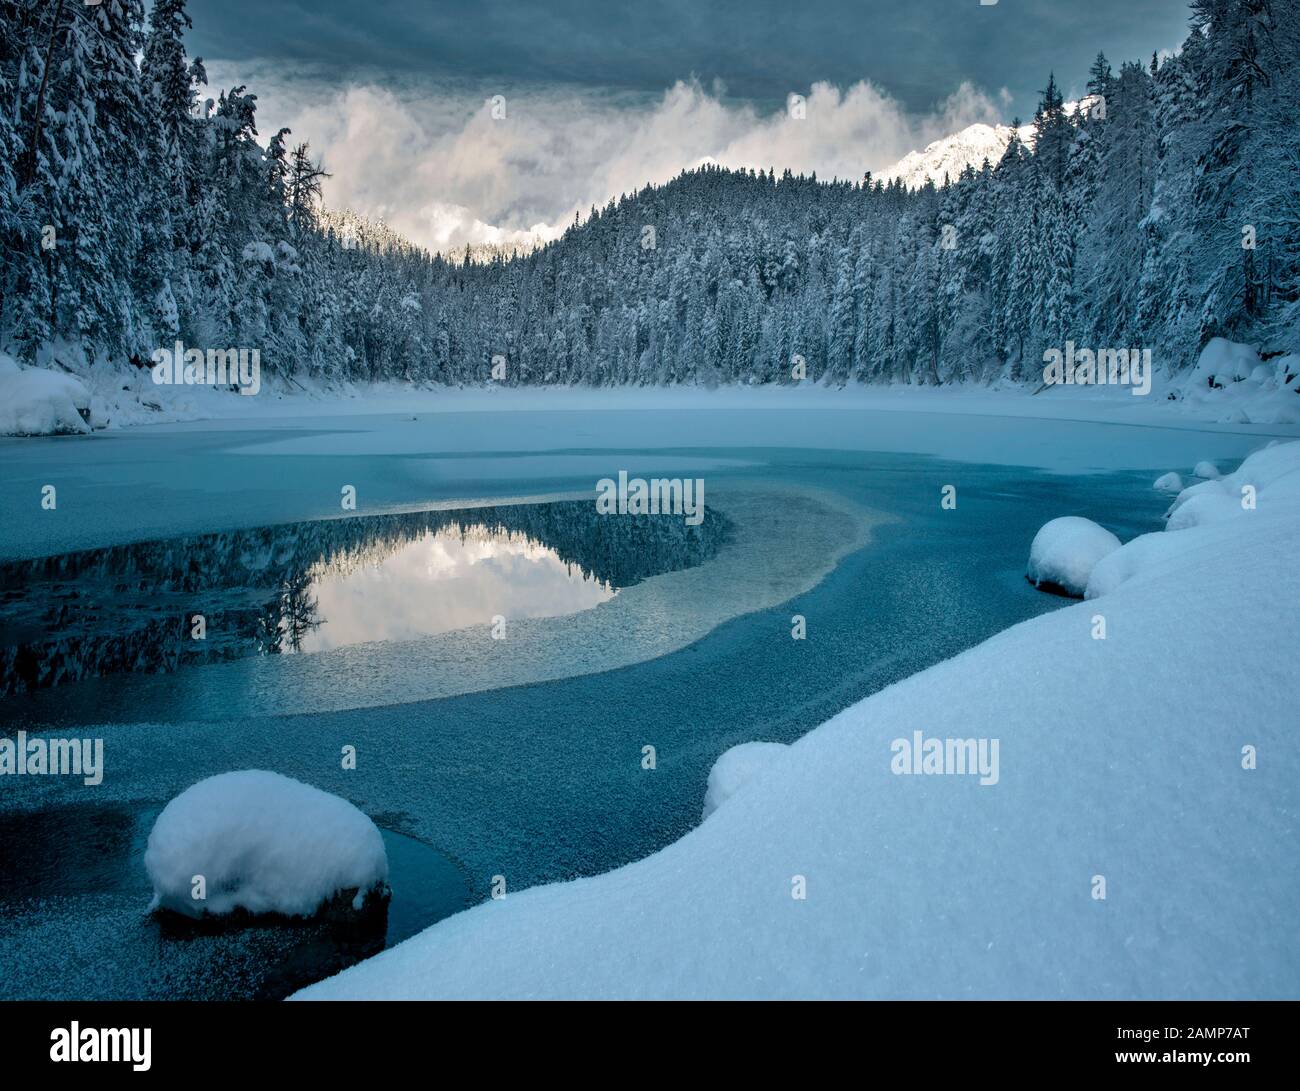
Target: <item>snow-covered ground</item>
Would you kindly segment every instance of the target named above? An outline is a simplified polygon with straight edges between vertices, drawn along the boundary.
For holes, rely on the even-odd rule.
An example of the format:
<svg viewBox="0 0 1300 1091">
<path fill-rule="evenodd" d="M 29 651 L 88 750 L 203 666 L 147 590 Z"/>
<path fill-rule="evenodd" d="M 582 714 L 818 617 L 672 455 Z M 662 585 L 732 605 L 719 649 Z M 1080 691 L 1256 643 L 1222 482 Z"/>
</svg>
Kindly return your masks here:
<svg viewBox="0 0 1300 1091">
<path fill-rule="evenodd" d="M 147 369 L 96 367 L 78 381 L 64 373 L 31 369 L 26 372 L 82 385 L 89 390 L 90 422 L 97 430 L 207 420 L 266 422 L 274 419 L 402 413 L 452 413 L 500 411 L 659 409 L 881 409 L 1164 425 L 1190 421 L 1249 426 L 1294 426 L 1300 435 L 1300 359 L 1291 356 L 1262 361 L 1252 347 L 1214 338 L 1206 347 L 1194 368 L 1177 376 L 1154 375 L 1150 394 L 1139 396 L 1123 385 L 1055 386 L 1040 390 L 1033 384 L 962 385 L 938 387 L 896 384 L 831 388 L 810 381 L 793 385 L 698 387 L 451 387 L 387 383 L 331 386 L 296 380 L 289 386 L 268 376 L 255 397 L 204 386 L 154 385 Z M 0 435 L 18 432 L 0 413 Z M 0 394 L 5 392 L 4 370 L 0 366 Z"/>
<path fill-rule="evenodd" d="M 1300 646 L 1300 442 L 1255 453 L 1232 476 L 1195 485 L 1178 496 L 1169 529 L 1128 543 L 1098 563 L 1085 602 L 1036 618 L 852 706 L 758 769 L 692 833 L 650 857 L 602 876 L 522 891 L 453 917 L 401 945 L 298 994 L 311 999 L 423 997 L 1294 997 L 1300 993 L 1300 935 L 1294 927 L 1300 775 L 1294 649 Z M 953 771 L 951 739 L 999 754 L 996 781 Z M 893 754 L 911 740 L 938 743 L 941 775 L 902 774 Z"/>
</svg>

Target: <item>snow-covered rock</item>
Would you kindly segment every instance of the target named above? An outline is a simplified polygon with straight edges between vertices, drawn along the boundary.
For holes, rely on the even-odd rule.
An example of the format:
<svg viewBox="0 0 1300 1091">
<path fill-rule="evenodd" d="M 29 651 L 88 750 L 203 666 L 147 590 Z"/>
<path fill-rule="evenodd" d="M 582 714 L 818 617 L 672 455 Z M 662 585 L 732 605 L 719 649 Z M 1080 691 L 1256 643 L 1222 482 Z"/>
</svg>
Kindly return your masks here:
<svg viewBox="0 0 1300 1091">
<path fill-rule="evenodd" d="M 1221 474 L 1218 468 L 1214 463 L 1207 460 L 1202 460 L 1197 463 L 1193 470 L 1193 476 L 1204 479 L 1215 479 L 1220 478 Z"/>
<path fill-rule="evenodd" d="M 372 821 L 348 801 L 277 773 L 251 770 L 220 774 L 198 782 L 169 802 L 157 819 L 148 840 L 144 863 L 155 893 L 151 907 L 169 909 L 188 916 L 223 915 L 240 908 L 254 914 L 275 913 L 308 917 L 340 893 L 353 894 L 353 908 L 360 909 L 369 893 L 384 893 L 389 869 L 382 837 Z M 196 876 L 202 876 L 205 896 L 201 901 L 194 897 Z"/>
<path fill-rule="evenodd" d="M 1026 574 L 1027 579 L 1037 587 L 1082 598 L 1094 566 L 1104 557 L 1120 547 L 1121 543 L 1113 533 L 1087 518 L 1069 516 L 1051 520 L 1039 530 L 1032 542 Z"/>
<path fill-rule="evenodd" d="M 1214 337 L 1202 349 L 1192 375 L 1193 379 L 1203 386 L 1225 386 L 1231 382 L 1238 382 L 1250 378 L 1261 364 L 1260 357 L 1253 346 L 1234 342 L 1221 337 Z"/>
<path fill-rule="evenodd" d="M 1154 488 L 1159 491 L 1172 492 L 1176 493 L 1181 491 L 1184 487 L 1181 476 L 1175 472 L 1168 472 L 1157 479 L 1154 483 Z"/>
<path fill-rule="evenodd" d="M 1300 646 L 1300 569 L 1294 557 L 1300 534 L 1300 442 L 1248 458 L 1241 469 L 1262 472 L 1259 509 L 1215 524 L 1144 536 L 1178 544 L 1179 554 L 1108 593 L 1103 607 L 1111 636 L 1092 639 L 1093 603 L 1081 603 L 1028 620 L 959 655 L 868 697 L 814 730 L 698 828 L 656 854 L 598 877 L 537 887 L 448 918 L 408 941 L 296 994 L 302 999 L 497 998 L 901 998 L 1276 999 L 1296 996 L 1300 941 L 1296 921 L 1295 816 L 1300 810 L 1300 753 L 1295 744 L 1297 682 L 1291 650 Z M 993 787 L 961 775 L 895 775 L 890 742 L 915 732 L 932 739 L 1001 739 L 1001 778 Z"/>
<path fill-rule="evenodd" d="M 789 749 L 786 744 L 767 742 L 750 742 L 731 747 L 716 760 L 709 774 L 703 808 L 702 818 L 706 819 L 748 782 L 782 759 Z"/>
<path fill-rule="evenodd" d="M 1293 355 L 1275 356 L 1263 361 L 1253 346 L 1214 337 L 1203 349 L 1194 368 L 1170 380 L 1169 397 L 1181 403 L 1183 409 L 1203 418 L 1237 424 L 1300 424 L 1300 357 Z"/>
<path fill-rule="evenodd" d="M 90 409 L 90 393 L 82 383 L 68 374 L 37 368 L 22 368 L 10 357 L 0 354 L 0 435 L 15 435 L 24 436 L 87 432 L 91 430 L 87 420 Z"/>
</svg>

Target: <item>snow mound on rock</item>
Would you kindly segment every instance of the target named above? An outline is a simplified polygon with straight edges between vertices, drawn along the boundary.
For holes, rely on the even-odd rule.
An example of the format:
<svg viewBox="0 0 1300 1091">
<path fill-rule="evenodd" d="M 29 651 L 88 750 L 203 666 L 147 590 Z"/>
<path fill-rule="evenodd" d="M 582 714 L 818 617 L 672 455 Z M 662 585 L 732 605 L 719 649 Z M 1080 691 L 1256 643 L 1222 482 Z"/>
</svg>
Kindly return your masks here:
<svg viewBox="0 0 1300 1091">
<path fill-rule="evenodd" d="M 1221 474 L 1218 468 L 1214 463 L 1207 460 L 1202 460 L 1197 463 L 1193 470 L 1193 476 L 1207 480 L 1211 480 L 1219 478 Z"/>
<path fill-rule="evenodd" d="M 1242 424 L 1291 424 L 1300 422 L 1300 355 L 1272 356 L 1267 360 L 1261 358 L 1254 346 L 1214 337 L 1202 350 L 1195 367 L 1173 383 L 1168 395 L 1206 419 Z"/>
<path fill-rule="evenodd" d="M 1051 520 L 1040 529 L 1032 542 L 1026 576 L 1036 587 L 1060 592 L 1077 597 L 1082 597 L 1093 569 L 1100 560 L 1120 547 L 1120 541 L 1114 534 L 1087 518 L 1068 516 Z"/>
<path fill-rule="evenodd" d="M 1230 382 L 1239 382 L 1250 378 L 1261 364 L 1261 359 L 1253 346 L 1234 342 L 1221 337 L 1214 337 L 1203 347 L 1193 372 L 1193 378 L 1205 385 L 1213 384 L 1223 386 Z"/>
<path fill-rule="evenodd" d="M 789 749 L 786 744 L 770 742 L 750 742 L 731 747 L 716 760 L 709 774 L 703 808 L 702 818 L 706 819 L 749 781 L 782 759 Z"/>
<path fill-rule="evenodd" d="M 24 436 L 87 432 L 91 430 L 86 418 L 89 414 L 90 393 L 82 383 L 70 375 L 37 368 L 25 369 L 20 367 L 8 356 L 0 354 L 0 435 Z"/>
<path fill-rule="evenodd" d="M 312 915 L 338 893 L 355 892 L 353 907 L 359 910 L 368 892 L 384 890 L 389 869 L 380 831 L 368 817 L 346 800 L 277 773 L 251 770 L 220 774 L 198 782 L 169 802 L 157 819 L 148 840 L 144 863 L 155 892 L 151 908 L 166 908 L 192 917 L 227 914 L 239 908 L 254 914 Z M 195 876 L 203 876 L 207 896 L 201 901 L 193 896 Z"/>
</svg>

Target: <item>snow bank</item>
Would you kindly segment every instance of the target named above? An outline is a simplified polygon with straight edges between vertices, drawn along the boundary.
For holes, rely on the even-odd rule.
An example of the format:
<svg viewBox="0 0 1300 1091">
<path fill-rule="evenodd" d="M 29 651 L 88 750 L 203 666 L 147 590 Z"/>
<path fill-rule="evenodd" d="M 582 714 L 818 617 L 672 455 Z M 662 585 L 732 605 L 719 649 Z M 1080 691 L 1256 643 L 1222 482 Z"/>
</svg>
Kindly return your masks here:
<svg viewBox="0 0 1300 1091">
<path fill-rule="evenodd" d="M 1201 482 L 1182 490 L 1169 510 L 1165 530 L 1143 535 L 1129 542 L 1097 564 L 1087 585 L 1085 598 L 1092 599 L 1113 593 L 1119 586 L 1138 577 L 1154 576 L 1177 566 L 1183 558 L 1204 548 L 1206 541 L 1229 542 L 1240 532 L 1236 525 L 1201 536 L 1183 533 L 1193 528 L 1215 528 L 1245 520 L 1270 522 L 1300 510 L 1300 443 L 1272 445 L 1249 456 L 1234 473 Z"/>
<path fill-rule="evenodd" d="M 1102 558 L 1120 547 L 1120 541 L 1114 534 L 1092 521 L 1082 517 L 1061 517 L 1050 521 L 1039 530 L 1032 542 L 1026 576 L 1035 586 L 1081 598 L 1093 569 Z"/>
<path fill-rule="evenodd" d="M 253 770 L 225 773 L 197 782 L 170 802 L 158 817 L 149 838 L 144 863 L 155 892 L 151 908 L 161 907 L 191 916 L 220 915 L 240 908 L 252 913 L 278 913 L 293 916 L 309 916 L 337 894 L 355 892 L 353 907 L 360 910 L 366 894 L 384 889 L 388 870 L 383 839 L 374 823 L 348 801 L 277 773 Z M 194 877 L 202 875 L 206 889 L 205 900 L 193 898 Z"/>
<path fill-rule="evenodd" d="M 91 428 L 87 422 L 90 406 L 90 394 L 81 382 L 67 374 L 37 368 L 23 369 L 7 356 L 0 353 L 0 434 L 25 436 L 88 432 Z"/>
<path fill-rule="evenodd" d="M 1184 486 L 1181 476 L 1175 472 L 1169 472 L 1159 477 L 1154 483 L 1153 487 L 1159 491 L 1174 492 L 1178 492 L 1182 490 Z"/>
<path fill-rule="evenodd" d="M 1256 513 L 1277 513 L 1300 503 L 1300 476 L 1296 472 L 1293 444 L 1274 444 L 1249 456 L 1234 473 L 1194 485 L 1179 494 L 1169 512 L 1167 529 L 1176 530 Z"/>
<path fill-rule="evenodd" d="M 709 774 L 703 808 L 702 818 L 706 819 L 737 792 L 741 787 L 782 759 L 789 749 L 786 744 L 767 742 L 749 742 L 732 747 L 723 753 L 714 764 Z"/>
<path fill-rule="evenodd" d="M 1300 809 L 1300 752 L 1296 745 L 1297 680 L 1290 650 L 1300 646 L 1299 500 L 1290 484 L 1300 473 L 1300 444 L 1291 443 L 1247 460 L 1270 475 L 1255 513 L 1155 536 L 1179 544 L 1179 554 L 1103 598 L 1044 614 L 860 702 L 816 729 L 697 828 L 655 855 L 599 877 L 535 888 L 468 910 L 297 995 L 322 999 L 505 997 L 1293 998 L 1300 994 L 1300 932 L 1293 925 L 1300 888 L 1295 859 L 1295 815 Z M 894 775 L 890 743 L 916 731 L 935 739 L 1000 739 L 1000 780 L 990 787 L 964 775 Z M 1107 639 L 1092 638 L 1099 609 L 1108 623 Z"/>
<path fill-rule="evenodd" d="M 108 428 L 208 419 L 268 419 L 422 412 L 447 414 L 554 409 L 576 411 L 742 409 L 926 412 L 965 417 L 998 417 L 1161 425 L 1201 422 L 1232 423 L 1234 433 L 1258 434 L 1267 425 L 1286 425 L 1279 433 L 1291 435 L 1300 424 L 1300 355 L 1262 360 L 1245 379 L 1211 387 L 1204 376 L 1187 371 L 1173 375 L 1158 374 L 1150 397 L 1134 398 L 1125 386 L 1057 386 L 1036 396 L 1034 386 L 1003 382 L 989 385 L 957 383 L 934 387 L 905 384 L 851 384 L 836 390 L 815 383 L 723 386 L 713 389 L 688 385 L 652 387 L 486 386 L 459 388 L 426 383 L 336 383 L 300 374 L 288 380 L 265 368 L 260 396 L 246 397 L 225 389 L 152 383 L 149 367 L 133 367 L 123 361 L 89 360 L 77 345 L 58 341 L 43 356 L 69 362 L 91 390 L 94 426 Z M 250 261 L 291 260 L 288 252 L 256 245 L 249 250 Z M 176 304 L 159 301 L 163 311 Z"/>
</svg>

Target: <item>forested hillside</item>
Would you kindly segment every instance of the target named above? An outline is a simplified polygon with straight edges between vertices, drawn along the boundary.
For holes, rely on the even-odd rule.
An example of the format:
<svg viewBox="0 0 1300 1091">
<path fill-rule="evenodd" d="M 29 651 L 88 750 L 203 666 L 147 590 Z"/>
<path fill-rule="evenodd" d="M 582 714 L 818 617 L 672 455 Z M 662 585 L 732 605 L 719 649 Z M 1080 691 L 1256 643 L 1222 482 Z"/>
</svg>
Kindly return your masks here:
<svg viewBox="0 0 1300 1091">
<path fill-rule="evenodd" d="M 1000 162 L 912 193 L 865 177 L 851 181 L 706 167 L 608 203 L 554 242 L 530 254 L 482 263 L 430 255 L 356 216 L 319 209 L 322 166 L 286 132 L 258 134 L 255 95 L 248 88 L 208 89 L 202 63 L 187 56 L 185 0 L 158 0 L 147 17 L 139 0 L 0 0 L 0 346 L 23 360 L 71 367 L 144 365 L 158 345 L 258 348 L 268 379 L 389 379 L 460 383 L 488 382 L 495 358 L 506 383 L 782 382 L 792 379 L 937 382 L 1039 377 L 1047 346 L 1151 347 L 1158 369 L 1186 369 L 1212 335 L 1257 342 L 1267 353 L 1300 349 L 1300 0 L 1194 0 L 1189 35 L 1177 56 L 1112 66 L 1100 55 L 1089 75 L 1084 109 L 1069 114 L 1055 79 L 1046 78 L 1031 145 L 1014 138 Z"/>
</svg>

